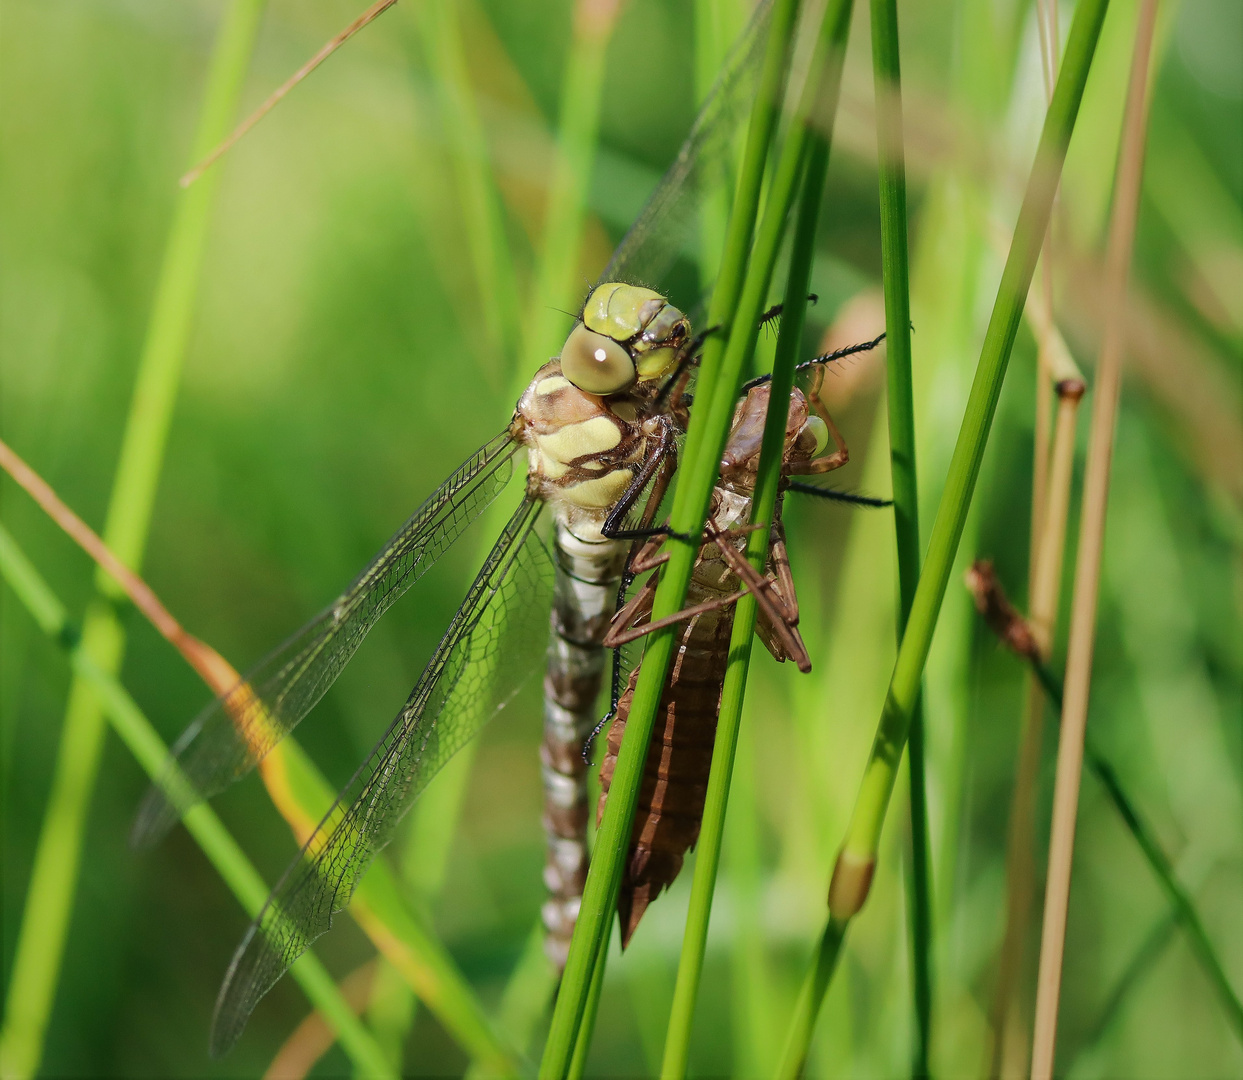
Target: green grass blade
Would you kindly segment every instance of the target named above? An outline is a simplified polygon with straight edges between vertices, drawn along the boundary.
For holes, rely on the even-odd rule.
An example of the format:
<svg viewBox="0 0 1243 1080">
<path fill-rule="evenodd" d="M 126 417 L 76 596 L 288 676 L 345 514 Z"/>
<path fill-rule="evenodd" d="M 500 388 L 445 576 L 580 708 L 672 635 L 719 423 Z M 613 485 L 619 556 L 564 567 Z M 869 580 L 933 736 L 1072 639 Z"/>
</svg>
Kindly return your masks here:
<svg viewBox="0 0 1243 1080">
<path fill-rule="evenodd" d="M 573 1054 L 567 1076 L 567 1080 L 580 1080 L 584 1074 L 589 1053 L 596 1015 L 603 986 L 611 930 L 606 929 L 593 970 L 583 1018 L 580 1024 Z"/>
<path fill-rule="evenodd" d="M 807 1049 L 810 1044 L 821 1005 L 836 967 L 849 922 L 831 918 L 826 925 L 812 961 L 805 976 L 797 998 L 782 1058 L 776 1073 L 778 1080 L 797 1080 L 802 1075 Z"/>
<path fill-rule="evenodd" d="M 923 668 L 966 518 L 1013 343 L 1051 210 L 1054 195 L 1109 0 L 1082 0 L 1076 11 L 1061 72 L 1046 119 L 993 310 L 929 544 L 928 555 L 916 589 L 870 757 L 830 885 L 830 919 L 803 990 L 811 995 L 801 1001 L 789 1034 L 782 1074 L 795 1076 L 805 1060 L 816 1018 L 834 968 L 846 925 L 863 904 L 870 888 L 882 826 L 920 688 Z M 827 967 L 824 979 L 815 975 Z"/>
<path fill-rule="evenodd" d="M 875 742 L 835 872 L 829 910 L 839 918 L 850 918 L 866 899 L 881 829 L 921 683 L 922 672 L 972 496 L 1025 300 L 1051 210 L 1052 200 L 1109 0 L 1084 0 L 1076 10 L 1058 83 L 1046 119 L 989 325 L 928 547 L 928 551 L 890 683 Z"/>
<path fill-rule="evenodd" d="M 650 637 L 601 827 L 598 831 L 582 905 L 541 1066 L 542 1077 L 564 1077 L 575 1044 L 600 943 L 612 919 L 642 771 L 659 698 L 671 658 L 672 634 L 658 631 Z M 795 0 L 776 0 L 767 48 L 730 221 L 723 262 L 709 311 L 709 325 L 731 326 L 738 303 L 771 138 L 776 119 L 797 7 Z M 676 530 L 697 534 L 701 528 L 730 417 L 719 408 L 697 411 L 691 423 L 682 472 L 674 502 L 672 521 Z M 694 544 L 676 543 L 656 596 L 653 619 L 675 612 L 683 604 L 695 551 Z M 741 360 L 732 374 L 721 372 L 724 348 L 720 333 L 710 338 L 704 354 L 699 393 L 711 402 L 711 387 L 719 374 L 732 398 L 742 366 Z"/>
<path fill-rule="evenodd" d="M 118 735 L 153 781 L 163 776 L 169 750 L 125 689 L 88 654 L 63 606 L 5 528 L 0 525 L 0 572 L 44 632 L 66 650 L 72 669 L 91 692 Z M 291 969 L 313 1005 L 336 1030 L 341 1044 L 356 1065 L 370 1076 L 385 1077 L 396 1076 L 378 1044 L 345 1002 L 332 978 L 313 953 L 308 951 Z M 183 813 L 184 824 L 248 915 L 256 917 L 268 896 L 268 887 L 211 808 L 201 803 Z"/>
<path fill-rule="evenodd" d="M 802 136 L 808 143 L 800 204 L 786 285 L 751 521 L 766 524 L 772 520 L 778 495 L 788 408 L 802 337 L 818 221 L 829 158 L 829 145 L 839 92 L 844 52 L 852 7 L 852 0 L 835 0 L 825 11 L 823 24 L 824 50 L 810 76 L 814 85 L 822 82 L 822 92 L 816 95 L 825 111 L 814 118 L 824 133 L 810 131 Z M 729 663 L 724 683 L 695 866 L 690 903 L 663 1060 L 662 1076 L 669 1080 L 686 1074 L 695 1004 L 698 995 L 720 855 L 756 616 L 755 598 L 747 594 L 736 604 L 729 650 Z M 753 566 L 762 571 L 767 558 L 769 531 L 765 528 L 750 534 L 746 552 Z M 798 147 L 786 147 L 785 152 L 802 155 Z"/>
<path fill-rule="evenodd" d="M 887 395 L 894 519 L 896 535 L 899 603 L 897 626 L 899 641 L 905 629 L 920 574 L 920 547 L 912 363 L 906 192 L 898 26 L 896 0 L 872 0 L 870 7 L 876 111 L 883 284 L 886 317 Z M 921 696 L 916 698 L 910 723 L 908 761 L 910 780 L 910 908 L 912 973 L 916 1034 L 914 1074 L 917 1078 L 928 1076 L 932 1005 L 932 886 L 929 854 L 925 755 Z"/>
<path fill-rule="evenodd" d="M 105 727 L 95 694 L 77 674 L 71 686 L 47 810 L 39 839 L 6 1000 L 4 1028 L 0 1033 L 0 1055 L 6 1076 L 27 1077 L 37 1071 L 57 986 L 80 865 L 85 820 L 97 776 Z M 179 194 L 139 366 L 104 531 L 105 542 L 131 569 L 141 565 L 196 299 L 207 229 L 219 180 L 218 172 Z M 252 51 L 264 0 L 232 0 L 217 37 L 191 159 L 198 160 L 229 131 Z M 115 615 L 113 602 L 121 596 L 115 583 L 100 571 L 95 581 L 103 597 L 88 608 L 81 645 L 103 672 L 116 673 L 124 651 L 124 632 Z"/>
</svg>

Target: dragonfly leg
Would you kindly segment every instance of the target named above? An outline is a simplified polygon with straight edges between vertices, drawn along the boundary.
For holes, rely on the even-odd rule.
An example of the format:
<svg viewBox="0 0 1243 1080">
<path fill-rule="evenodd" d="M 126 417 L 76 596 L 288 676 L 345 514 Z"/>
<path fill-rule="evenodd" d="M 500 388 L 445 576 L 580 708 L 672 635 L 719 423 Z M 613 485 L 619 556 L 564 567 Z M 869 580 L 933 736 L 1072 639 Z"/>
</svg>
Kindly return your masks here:
<svg viewBox="0 0 1243 1080">
<path fill-rule="evenodd" d="M 773 534 L 770 550 L 770 559 L 775 569 L 777 579 L 776 590 L 785 606 L 789 623 L 795 627 L 799 620 L 799 608 L 795 586 L 791 572 L 785 535 L 783 526 L 779 520 L 773 527 Z"/>
<path fill-rule="evenodd" d="M 659 629 L 690 620 L 704 613 L 726 607 L 734 603 L 749 591 L 746 587 L 728 595 L 716 598 L 688 607 L 656 621 L 642 624 L 626 626 L 620 620 L 609 630 L 609 643 L 611 647 L 617 647 L 628 643 Z M 655 584 L 652 582 L 652 591 L 655 592 Z"/>
<path fill-rule="evenodd" d="M 676 442 L 672 425 L 664 424 L 662 428 L 658 445 L 605 519 L 600 532 L 608 539 L 646 539 L 654 535 L 651 523 L 668 488 L 676 467 Z M 652 486 L 637 528 L 625 529 L 625 519 L 650 481 Z"/>
<path fill-rule="evenodd" d="M 849 459 L 848 447 L 835 422 L 825 406 L 819 394 L 825 369 L 821 366 L 811 369 L 810 383 L 806 392 L 808 402 L 817 416 L 825 423 L 835 447 L 834 452 L 823 454 L 804 463 L 793 464 L 787 471 L 791 475 L 811 475 L 832 471 L 845 465 Z"/>
<path fill-rule="evenodd" d="M 729 541 L 729 533 L 718 532 L 711 535 L 725 561 L 745 585 L 744 591 L 752 593 L 775 635 L 783 646 L 785 654 L 794 660 L 800 671 L 807 672 L 811 669 L 810 660 L 797 628 L 798 613 L 797 600 L 792 605 L 780 593 L 780 575 L 761 575 Z M 789 595 L 793 597 L 793 580 L 788 578 Z M 773 647 L 766 641 L 771 652 Z"/>
<path fill-rule="evenodd" d="M 625 636 L 638 623 L 650 614 L 657 585 L 655 577 L 648 580 L 637 594 L 616 613 L 604 640 L 605 647 L 617 649 L 620 645 L 636 639 L 640 634 Z"/>
</svg>

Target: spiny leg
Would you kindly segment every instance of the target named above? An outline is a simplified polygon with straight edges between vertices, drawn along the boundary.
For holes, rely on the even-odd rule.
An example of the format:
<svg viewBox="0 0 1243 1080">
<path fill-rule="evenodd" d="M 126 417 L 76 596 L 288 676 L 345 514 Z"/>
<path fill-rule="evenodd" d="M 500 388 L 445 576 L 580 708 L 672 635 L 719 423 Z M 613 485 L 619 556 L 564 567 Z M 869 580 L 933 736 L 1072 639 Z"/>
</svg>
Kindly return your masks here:
<svg viewBox="0 0 1243 1080">
<path fill-rule="evenodd" d="M 780 593 L 780 582 L 769 575 L 761 575 L 729 542 L 730 532 L 720 532 L 712 536 L 725 561 L 745 585 L 744 591 L 751 592 L 767 617 L 773 629 L 800 670 L 806 673 L 811 669 L 810 659 L 796 627 L 798 616 L 797 601 L 791 607 Z M 792 577 L 788 583 L 791 597 L 793 593 Z"/>
<path fill-rule="evenodd" d="M 786 471 L 788 475 L 814 475 L 834 470 L 845 465 L 849 459 L 848 447 L 835 422 L 822 401 L 819 393 L 823 379 L 824 367 L 812 368 L 812 373 L 806 393 L 806 397 L 814 412 L 825 424 L 835 447 L 833 452 L 824 454 L 804 463 L 794 463 Z"/>
</svg>

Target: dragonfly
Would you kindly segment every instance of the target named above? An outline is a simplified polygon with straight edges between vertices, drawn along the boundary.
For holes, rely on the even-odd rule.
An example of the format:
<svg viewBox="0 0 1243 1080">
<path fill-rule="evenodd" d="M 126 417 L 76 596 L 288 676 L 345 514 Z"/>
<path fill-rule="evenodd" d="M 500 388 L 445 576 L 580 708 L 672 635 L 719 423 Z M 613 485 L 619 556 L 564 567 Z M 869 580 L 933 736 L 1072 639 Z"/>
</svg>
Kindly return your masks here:
<svg viewBox="0 0 1243 1080">
<path fill-rule="evenodd" d="M 778 662 L 790 660 L 805 674 L 812 664 L 798 628 L 799 608 L 781 514 L 787 489 L 872 506 L 888 505 L 887 501 L 822 488 L 791 478 L 824 474 L 845 466 L 850 458 L 847 445 L 819 394 L 829 363 L 875 347 L 884 336 L 873 341 L 826 354 L 798 366 L 805 385 L 794 389 L 788 403 L 779 491 L 770 529 L 769 553 L 763 574 L 751 565 L 744 552 L 748 534 L 760 527 L 749 523 L 772 384 L 766 375 L 747 384 L 735 411 L 690 582 L 685 608 L 659 620 L 650 619 L 657 583 L 656 570 L 669 559 L 661 532 L 634 541 L 615 615 L 603 644 L 615 650 L 611 710 L 597 730 L 609 725 L 606 752 L 601 762 L 597 823 L 602 819 L 642 662 L 632 665 L 623 691 L 624 647 L 660 628 L 678 625 L 672 668 L 664 686 L 646 759 L 618 900 L 622 948 L 627 946 L 649 904 L 678 877 L 687 851 L 696 845 L 702 817 L 737 600 L 750 593 L 757 602 L 756 634 Z M 620 602 L 632 578 L 648 573 L 645 584 L 624 605 Z"/>
<path fill-rule="evenodd" d="M 165 779 L 146 796 L 134 828 L 134 842 L 148 845 L 174 825 L 190 800 L 215 796 L 249 773 L 318 704 L 372 628 L 506 488 L 522 451 L 526 451 L 526 488 L 404 705 L 276 885 L 234 954 L 217 1000 L 210 1049 L 218 1057 L 233 1047 L 258 1001 L 348 904 L 359 881 L 421 792 L 449 758 L 509 704 L 547 651 L 542 759 L 548 851 L 544 877 L 550 894 L 543 910 L 549 959 L 563 966 L 587 868 L 586 766 L 581 753 L 603 682 L 606 638 L 633 539 L 649 534 L 653 515 L 674 474 L 678 438 L 685 428 L 693 363 L 703 339 L 692 334 L 690 318 L 659 291 L 633 283 L 660 281 L 690 242 L 704 195 L 724 182 L 740 118 L 747 114 L 768 21 L 768 3 L 760 4 L 673 164 L 588 296 L 559 355 L 536 371 L 505 429 L 478 449 L 433 492 L 343 592 L 322 612 L 254 667 L 237 686 L 206 707 L 173 746 Z M 551 557 L 535 528 L 543 510 L 551 520 Z"/>
</svg>

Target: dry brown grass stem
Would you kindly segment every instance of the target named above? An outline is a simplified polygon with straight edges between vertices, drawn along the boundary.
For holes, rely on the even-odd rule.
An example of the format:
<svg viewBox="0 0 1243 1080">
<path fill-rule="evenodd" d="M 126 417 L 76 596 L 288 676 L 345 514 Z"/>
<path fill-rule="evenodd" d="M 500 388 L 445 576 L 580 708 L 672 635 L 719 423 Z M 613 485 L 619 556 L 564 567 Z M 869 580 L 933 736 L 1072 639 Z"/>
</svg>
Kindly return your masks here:
<svg viewBox="0 0 1243 1080">
<path fill-rule="evenodd" d="M 1009 822 L 1006 865 L 1007 897 L 1006 922 L 992 1012 L 993 1044 L 990 1077 L 1019 1075 L 1028 1058 L 1027 1025 L 1022 1015 L 1017 991 L 1026 953 L 1029 920 L 1035 889 L 1035 796 L 1043 738 L 1045 692 L 1030 670 L 1026 676 L 1025 703 Z M 1033 534 L 1029 587 L 1030 629 L 1036 654 L 1043 662 L 1049 659 L 1059 603 L 1062 563 L 1073 473 L 1078 407 L 1086 388 L 1080 377 L 1057 378 L 1058 409 L 1040 531 Z M 1052 324 L 1042 328 L 1055 371 L 1074 364 L 1060 334 Z"/>
<path fill-rule="evenodd" d="M 335 1030 L 319 1011 L 315 1010 L 303 1019 L 282 1045 L 263 1075 L 263 1080 L 303 1080 L 337 1040 Z M 351 972 L 341 981 L 340 988 L 347 1005 L 356 1014 L 361 1014 L 369 1000 L 378 962 L 373 958 Z"/>
<path fill-rule="evenodd" d="M 192 184 L 275 107 L 297 84 L 301 82 L 345 42 L 395 4 L 398 0 L 378 0 L 374 4 L 324 45 L 301 67 L 292 75 L 205 157 L 179 179 L 179 183 L 184 188 Z"/>
<path fill-rule="evenodd" d="M 1068 655 L 1055 787 L 1033 1037 L 1031 1080 L 1052 1080 L 1059 998 L 1079 790 L 1090 685 L 1100 566 L 1125 335 L 1127 285 L 1139 202 L 1147 124 L 1149 65 L 1158 0 L 1141 0 L 1126 103 L 1106 261 L 1107 300 L 1092 415 L 1068 648 Z"/>
<path fill-rule="evenodd" d="M 0 440 L 0 465 L 71 538 L 102 568 L 115 579 L 135 606 L 168 641 L 176 648 L 216 694 L 225 694 L 240 680 L 236 670 L 212 648 L 186 631 L 164 606 L 148 585 L 119 559 L 104 542 L 56 493 L 33 469 L 4 442 Z"/>
</svg>

